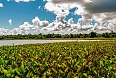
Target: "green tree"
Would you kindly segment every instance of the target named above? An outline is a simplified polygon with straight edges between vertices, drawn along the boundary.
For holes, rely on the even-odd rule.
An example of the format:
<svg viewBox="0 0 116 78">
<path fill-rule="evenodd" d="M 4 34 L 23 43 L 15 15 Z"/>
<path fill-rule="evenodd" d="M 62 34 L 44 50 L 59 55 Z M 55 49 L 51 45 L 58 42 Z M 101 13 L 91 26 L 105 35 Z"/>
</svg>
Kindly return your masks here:
<svg viewBox="0 0 116 78">
<path fill-rule="evenodd" d="M 97 33 L 95 32 L 91 32 L 90 35 L 91 38 L 97 37 Z"/>
</svg>

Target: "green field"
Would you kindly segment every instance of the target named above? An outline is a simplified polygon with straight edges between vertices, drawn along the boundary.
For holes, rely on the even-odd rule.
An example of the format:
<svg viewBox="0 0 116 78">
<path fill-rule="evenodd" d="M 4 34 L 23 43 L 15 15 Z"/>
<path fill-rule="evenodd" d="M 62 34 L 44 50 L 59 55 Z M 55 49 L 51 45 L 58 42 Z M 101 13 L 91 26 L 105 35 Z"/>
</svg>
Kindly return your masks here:
<svg viewBox="0 0 116 78">
<path fill-rule="evenodd" d="M 0 47 L 0 78 L 43 78 L 86 78 L 102 78 L 100 77 L 107 78 L 116 78 L 116 41 L 110 41 L 106 42 L 67 42 L 57 43 L 39 44 L 32 44 L 12 46 L 4 46 Z"/>
</svg>

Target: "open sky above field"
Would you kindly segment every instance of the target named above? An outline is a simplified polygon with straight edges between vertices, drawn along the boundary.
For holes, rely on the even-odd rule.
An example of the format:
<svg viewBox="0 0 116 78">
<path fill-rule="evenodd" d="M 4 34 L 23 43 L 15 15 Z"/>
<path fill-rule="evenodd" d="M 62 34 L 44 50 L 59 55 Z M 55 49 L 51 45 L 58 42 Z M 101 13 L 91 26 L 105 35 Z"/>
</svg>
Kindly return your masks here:
<svg viewBox="0 0 116 78">
<path fill-rule="evenodd" d="M 42 33 L 46 34 L 51 33 L 67 34 L 74 33 L 72 34 L 79 33 L 88 33 L 92 31 L 94 31 L 98 33 L 108 32 L 112 31 L 116 31 L 116 0 L 0 0 L 0 35 L 19 34 L 30 34 L 28 33 L 35 34 Z"/>
</svg>

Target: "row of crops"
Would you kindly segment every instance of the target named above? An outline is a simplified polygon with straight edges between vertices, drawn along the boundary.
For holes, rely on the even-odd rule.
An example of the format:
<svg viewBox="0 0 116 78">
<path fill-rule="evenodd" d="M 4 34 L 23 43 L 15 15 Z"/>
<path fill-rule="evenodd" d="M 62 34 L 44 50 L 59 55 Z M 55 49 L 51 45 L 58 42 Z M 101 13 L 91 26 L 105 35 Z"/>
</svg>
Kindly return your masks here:
<svg viewBox="0 0 116 78">
<path fill-rule="evenodd" d="M 110 41 L 112 42 L 69 42 L 57 43 L 39 44 L 34 44 L 28 45 L 30 44 L 25 45 L 9 46 L 4 46 L 0 47 L 0 78 L 102 78 L 100 77 L 107 78 L 116 78 L 116 42 L 114 41 Z"/>
</svg>

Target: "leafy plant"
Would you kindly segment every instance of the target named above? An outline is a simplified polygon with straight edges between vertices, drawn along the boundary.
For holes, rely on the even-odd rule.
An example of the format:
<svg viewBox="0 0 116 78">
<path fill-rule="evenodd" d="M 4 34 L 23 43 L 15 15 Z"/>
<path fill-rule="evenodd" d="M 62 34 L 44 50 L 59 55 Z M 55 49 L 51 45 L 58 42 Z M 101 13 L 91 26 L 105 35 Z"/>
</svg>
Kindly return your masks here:
<svg viewBox="0 0 116 78">
<path fill-rule="evenodd" d="M 22 45 L 4 46 L 0 47 L 0 78 L 12 78 L 10 77 L 17 78 L 24 78 L 26 77 L 31 78 L 29 77 L 34 78 L 44 77 L 42 78 L 52 77 L 73 78 L 73 77 L 82 78 L 99 78 L 103 77 L 105 78 L 110 77 L 115 78 L 116 76 L 116 42 L 110 42 L 107 41 L 103 42 L 69 42 L 57 43 L 39 44 L 30 44 Z"/>
</svg>

